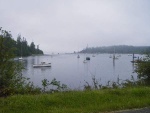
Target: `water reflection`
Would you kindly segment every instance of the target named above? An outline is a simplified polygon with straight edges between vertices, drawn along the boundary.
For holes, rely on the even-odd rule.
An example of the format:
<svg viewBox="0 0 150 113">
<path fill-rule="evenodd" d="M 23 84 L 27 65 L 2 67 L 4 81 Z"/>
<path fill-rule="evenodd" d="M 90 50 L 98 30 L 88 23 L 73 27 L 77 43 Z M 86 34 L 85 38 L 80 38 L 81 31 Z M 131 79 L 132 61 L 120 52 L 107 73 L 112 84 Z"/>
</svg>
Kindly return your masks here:
<svg viewBox="0 0 150 113">
<path fill-rule="evenodd" d="M 115 71 L 115 59 L 113 57 L 113 68 Z"/>
<path fill-rule="evenodd" d="M 135 63 L 132 63 L 132 71 L 134 74 L 135 70 L 135 65 L 136 67 Z"/>
</svg>

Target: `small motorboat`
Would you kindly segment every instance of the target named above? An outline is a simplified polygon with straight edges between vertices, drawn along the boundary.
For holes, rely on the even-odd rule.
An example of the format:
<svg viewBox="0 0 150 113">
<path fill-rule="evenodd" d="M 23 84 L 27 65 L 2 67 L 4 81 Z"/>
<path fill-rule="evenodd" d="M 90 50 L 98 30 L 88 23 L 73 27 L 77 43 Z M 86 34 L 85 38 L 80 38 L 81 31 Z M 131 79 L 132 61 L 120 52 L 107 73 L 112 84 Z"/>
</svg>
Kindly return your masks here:
<svg viewBox="0 0 150 113">
<path fill-rule="evenodd" d="M 51 63 L 40 62 L 42 63 L 40 64 L 34 64 L 33 66 L 34 68 L 43 67 L 51 67 Z"/>
<path fill-rule="evenodd" d="M 90 60 L 90 57 L 86 57 L 86 60 Z"/>
</svg>

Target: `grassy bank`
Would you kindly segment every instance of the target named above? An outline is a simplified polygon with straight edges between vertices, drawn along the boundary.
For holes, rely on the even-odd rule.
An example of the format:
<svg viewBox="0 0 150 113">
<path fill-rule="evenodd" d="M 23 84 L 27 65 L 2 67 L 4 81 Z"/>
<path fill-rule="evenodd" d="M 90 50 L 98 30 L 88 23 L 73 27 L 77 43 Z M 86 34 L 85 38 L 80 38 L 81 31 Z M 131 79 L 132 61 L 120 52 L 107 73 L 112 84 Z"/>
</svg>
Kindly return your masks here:
<svg viewBox="0 0 150 113">
<path fill-rule="evenodd" d="M 134 88 L 116 89 L 94 90 L 96 91 L 77 91 L 63 92 L 51 94 L 47 94 L 29 95 L 16 95 L 5 98 L 0 98 L 0 113 L 81 113 L 102 112 L 107 111 L 107 112 L 111 111 L 127 109 L 139 108 L 146 107 L 150 106 L 150 88 L 148 87 L 137 87 L 139 88 Z"/>
</svg>

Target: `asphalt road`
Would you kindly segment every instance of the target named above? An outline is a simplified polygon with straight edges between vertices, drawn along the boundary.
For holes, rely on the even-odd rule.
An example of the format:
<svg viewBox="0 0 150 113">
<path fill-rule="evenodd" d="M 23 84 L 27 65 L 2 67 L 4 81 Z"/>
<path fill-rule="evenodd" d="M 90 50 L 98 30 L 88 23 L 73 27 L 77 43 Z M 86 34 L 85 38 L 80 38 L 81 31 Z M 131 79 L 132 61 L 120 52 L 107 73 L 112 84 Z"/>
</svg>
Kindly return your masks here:
<svg viewBox="0 0 150 113">
<path fill-rule="evenodd" d="M 150 113 L 150 108 L 144 108 L 140 109 L 136 109 L 132 110 L 128 110 L 113 112 L 116 113 Z"/>
</svg>

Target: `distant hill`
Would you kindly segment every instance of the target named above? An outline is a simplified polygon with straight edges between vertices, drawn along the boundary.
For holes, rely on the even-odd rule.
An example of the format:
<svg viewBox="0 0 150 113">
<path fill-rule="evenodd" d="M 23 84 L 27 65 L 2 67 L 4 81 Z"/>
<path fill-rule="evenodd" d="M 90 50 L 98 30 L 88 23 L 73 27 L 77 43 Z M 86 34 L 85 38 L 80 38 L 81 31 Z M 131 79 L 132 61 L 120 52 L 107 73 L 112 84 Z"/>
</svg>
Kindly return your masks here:
<svg viewBox="0 0 150 113">
<path fill-rule="evenodd" d="M 115 53 L 120 53 L 124 54 L 125 53 L 129 54 L 134 53 L 141 54 L 150 53 L 150 46 L 133 46 L 123 45 L 120 45 L 116 46 L 110 46 L 96 47 L 90 47 L 86 48 L 79 52 L 82 53 L 114 53 L 115 50 Z"/>
</svg>

